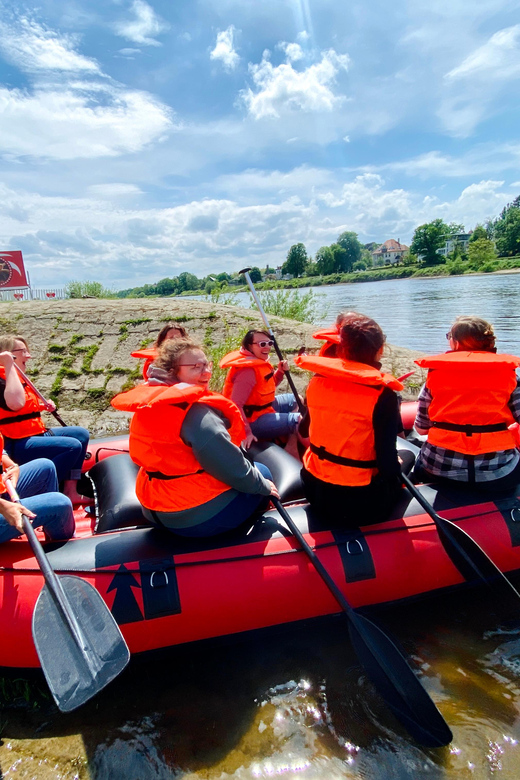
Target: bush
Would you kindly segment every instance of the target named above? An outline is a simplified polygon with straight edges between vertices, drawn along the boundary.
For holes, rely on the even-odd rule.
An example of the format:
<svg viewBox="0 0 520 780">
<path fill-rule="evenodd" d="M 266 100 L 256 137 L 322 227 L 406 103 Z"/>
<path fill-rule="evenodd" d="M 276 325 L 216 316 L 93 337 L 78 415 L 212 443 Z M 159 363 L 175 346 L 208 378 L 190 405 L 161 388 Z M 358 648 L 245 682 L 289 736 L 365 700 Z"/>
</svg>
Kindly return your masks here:
<svg viewBox="0 0 520 780">
<path fill-rule="evenodd" d="M 258 297 L 263 308 L 268 313 L 277 316 L 304 322 L 313 323 L 320 315 L 318 308 L 318 295 L 311 290 L 302 294 L 295 290 L 291 291 L 279 290 L 267 290 L 259 293 Z M 252 297 L 251 295 L 251 302 L 252 308 L 257 308 Z"/>
</svg>

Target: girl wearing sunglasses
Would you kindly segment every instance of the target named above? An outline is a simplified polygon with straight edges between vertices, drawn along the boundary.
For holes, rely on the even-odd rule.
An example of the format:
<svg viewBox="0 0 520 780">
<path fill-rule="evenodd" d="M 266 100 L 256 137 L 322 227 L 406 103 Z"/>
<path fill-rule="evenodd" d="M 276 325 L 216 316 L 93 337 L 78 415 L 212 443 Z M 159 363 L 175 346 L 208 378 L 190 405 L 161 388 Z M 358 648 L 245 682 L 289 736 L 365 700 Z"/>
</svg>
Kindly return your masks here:
<svg viewBox="0 0 520 780">
<path fill-rule="evenodd" d="M 248 462 L 239 446 L 245 434 L 241 416 L 234 403 L 209 389 L 212 366 L 197 343 L 183 338 L 165 341 L 158 351 L 153 379 L 115 397 L 111 403 L 116 409 L 134 412 L 130 427 L 130 456 L 140 467 L 136 484 L 136 494 L 143 508 L 143 513 L 151 522 L 181 536 L 206 537 L 224 533 L 250 521 L 251 515 L 267 506 L 269 495 L 279 496 L 268 469 L 261 464 Z"/>
<path fill-rule="evenodd" d="M 241 412 L 246 430 L 246 436 L 243 443 L 246 448 L 259 439 L 272 440 L 296 432 L 301 417 L 297 410 L 296 401 L 292 393 L 275 395 L 275 389 L 281 383 L 288 368 L 288 361 L 280 361 L 275 371 L 269 360 L 271 349 L 274 344 L 269 333 L 262 330 L 249 330 L 244 336 L 240 349 L 227 354 L 220 362 L 220 367 L 229 370 L 223 389 L 223 395 L 235 402 Z"/>
</svg>

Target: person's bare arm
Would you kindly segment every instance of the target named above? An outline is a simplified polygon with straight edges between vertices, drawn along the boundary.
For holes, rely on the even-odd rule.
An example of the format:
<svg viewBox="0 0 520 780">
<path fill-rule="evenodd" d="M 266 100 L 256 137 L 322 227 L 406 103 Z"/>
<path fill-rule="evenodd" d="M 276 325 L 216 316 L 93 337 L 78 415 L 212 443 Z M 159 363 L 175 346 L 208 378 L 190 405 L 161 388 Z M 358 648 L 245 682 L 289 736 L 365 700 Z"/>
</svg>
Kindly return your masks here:
<svg viewBox="0 0 520 780">
<path fill-rule="evenodd" d="M 0 353 L 0 366 L 3 366 L 5 371 L 5 384 L 4 397 L 5 403 L 11 411 L 18 411 L 23 408 L 26 402 L 26 398 L 24 389 L 14 363 L 14 358 L 10 352 L 6 351 Z"/>
</svg>

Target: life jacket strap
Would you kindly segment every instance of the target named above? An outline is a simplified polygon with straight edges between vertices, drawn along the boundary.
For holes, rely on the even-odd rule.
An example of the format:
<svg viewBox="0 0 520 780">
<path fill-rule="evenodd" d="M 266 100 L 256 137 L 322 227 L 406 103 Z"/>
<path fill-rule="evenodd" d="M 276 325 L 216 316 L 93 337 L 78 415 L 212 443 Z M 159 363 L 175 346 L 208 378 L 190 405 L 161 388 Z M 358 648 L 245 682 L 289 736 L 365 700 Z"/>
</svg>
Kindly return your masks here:
<svg viewBox="0 0 520 780">
<path fill-rule="evenodd" d="M 193 476 L 193 475 L 202 473 L 205 471 L 202 469 L 197 470 L 197 471 L 190 474 L 168 475 L 164 474 L 161 472 L 153 472 L 145 471 L 150 481 L 153 479 L 168 480 L 173 480 L 181 478 L 188 476 Z"/>
<path fill-rule="evenodd" d="M 272 406 L 272 402 L 262 405 L 244 405 L 243 409 L 245 414 L 248 418 L 252 416 L 254 412 L 261 411 L 268 408 Z"/>
<path fill-rule="evenodd" d="M 28 413 L 20 415 L 12 416 L 4 418 L 0 418 L 0 425 L 7 425 L 21 422 L 32 419 L 36 419 L 41 417 L 41 413 L 36 411 L 34 412 Z"/>
<path fill-rule="evenodd" d="M 324 446 L 318 447 L 310 442 L 310 450 L 321 460 L 327 460 L 336 464 L 350 467 L 367 469 L 368 468 L 377 468 L 377 461 L 373 460 L 369 460 L 365 461 L 361 460 L 357 460 L 336 455 L 327 451 Z"/>
<path fill-rule="evenodd" d="M 474 434 L 481 433 L 488 433 L 499 432 L 508 430 L 508 426 L 505 422 L 493 424 L 474 425 L 468 424 L 457 424 L 445 422 L 436 422 L 432 422 L 432 427 L 454 432 L 460 432 L 470 437 Z"/>
</svg>

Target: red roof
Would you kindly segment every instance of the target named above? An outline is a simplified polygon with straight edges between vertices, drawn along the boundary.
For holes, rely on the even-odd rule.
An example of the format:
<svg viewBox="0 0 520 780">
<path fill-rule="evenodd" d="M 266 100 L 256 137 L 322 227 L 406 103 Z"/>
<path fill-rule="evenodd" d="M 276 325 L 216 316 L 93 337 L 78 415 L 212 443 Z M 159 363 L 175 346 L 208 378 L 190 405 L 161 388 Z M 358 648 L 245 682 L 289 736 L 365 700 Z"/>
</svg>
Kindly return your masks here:
<svg viewBox="0 0 520 780">
<path fill-rule="evenodd" d="M 375 253 L 382 253 L 396 251 L 406 251 L 410 248 L 406 245 L 402 244 L 397 241 L 393 239 L 389 239 L 379 246 Z"/>
</svg>

